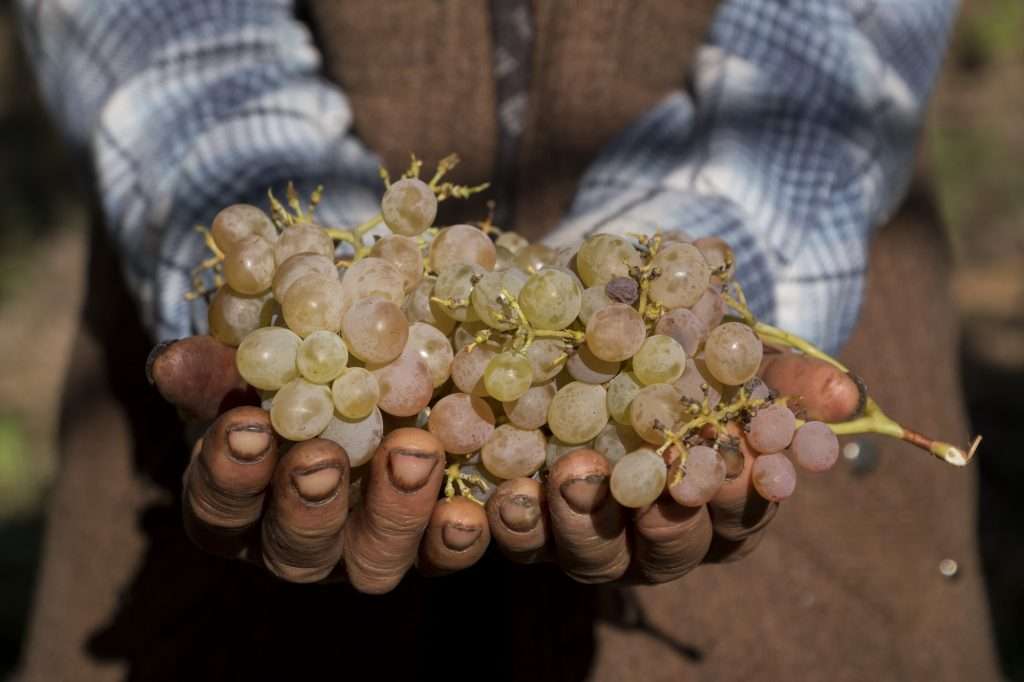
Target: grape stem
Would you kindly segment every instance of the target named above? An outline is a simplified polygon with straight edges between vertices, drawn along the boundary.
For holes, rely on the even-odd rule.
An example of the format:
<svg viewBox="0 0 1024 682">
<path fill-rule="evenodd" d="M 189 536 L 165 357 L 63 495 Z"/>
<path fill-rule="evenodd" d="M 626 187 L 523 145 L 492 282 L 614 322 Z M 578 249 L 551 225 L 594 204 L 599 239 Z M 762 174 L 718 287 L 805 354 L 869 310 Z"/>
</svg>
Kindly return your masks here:
<svg viewBox="0 0 1024 682">
<path fill-rule="evenodd" d="M 946 442 L 934 440 L 902 425 L 887 415 L 872 398 L 868 396 L 864 409 L 860 415 L 847 421 L 826 423 L 836 435 L 852 435 L 874 433 L 900 439 L 915 446 L 952 465 L 964 466 L 972 459 L 980 444 L 982 438 L 978 435 L 965 450 Z M 763 341 L 772 345 L 796 350 L 803 354 L 826 362 L 842 372 L 849 374 L 847 367 L 818 347 L 797 335 L 774 326 L 758 321 L 749 308 L 741 286 L 733 280 L 729 285 L 736 296 L 729 295 L 728 288 L 721 293 L 723 301 L 739 315 L 741 319 L 753 329 Z"/>
<path fill-rule="evenodd" d="M 446 499 L 450 500 L 457 494 L 484 507 L 484 502 L 473 495 L 470 487 L 474 486 L 485 492 L 490 488 L 490 484 L 480 476 L 473 474 L 466 474 L 461 471 L 461 465 L 460 461 L 455 461 L 445 469 L 445 482 L 444 492 Z"/>
</svg>

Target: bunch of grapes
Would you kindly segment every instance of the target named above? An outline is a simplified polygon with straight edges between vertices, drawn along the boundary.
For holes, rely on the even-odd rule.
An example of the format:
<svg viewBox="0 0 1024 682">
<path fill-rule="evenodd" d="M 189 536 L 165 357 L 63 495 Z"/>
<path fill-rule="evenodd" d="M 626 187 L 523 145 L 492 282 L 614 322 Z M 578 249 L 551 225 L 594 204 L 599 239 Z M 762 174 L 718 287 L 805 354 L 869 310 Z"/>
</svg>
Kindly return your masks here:
<svg viewBox="0 0 1024 682">
<path fill-rule="evenodd" d="M 702 506 L 743 467 L 745 453 L 754 456 L 752 482 L 761 496 L 774 502 L 792 495 L 796 481 L 795 464 L 814 473 L 832 468 L 840 452 L 836 434 L 872 430 L 902 437 L 953 463 L 964 463 L 972 453 L 926 439 L 895 424 L 868 399 L 863 413 L 845 425 L 803 420 L 791 397 L 776 395 L 757 378 L 766 345 L 792 348 L 846 368 L 806 342 L 754 318 L 734 277 L 734 252 L 719 238 L 688 239 L 672 234 L 649 236 L 594 235 L 572 248 L 554 249 L 484 223 L 433 228 L 439 201 L 479 190 L 441 182 L 452 161 L 447 159 L 429 183 L 419 179 L 419 163 L 385 190 L 379 216 L 352 230 L 325 228 L 314 220 L 316 197 L 307 211 L 290 191 L 291 212 L 271 197 L 272 217 L 252 205 L 232 205 L 219 213 L 206 237 L 214 256 L 201 267 L 213 271 L 217 288 L 208 306 L 211 335 L 236 348 L 237 371 L 260 392 L 276 433 L 289 442 L 321 437 L 338 443 L 350 457 L 355 485 L 388 430 L 409 425 L 427 429 L 442 442 L 448 457 L 446 493 L 484 502 L 501 480 L 541 476 L 559 458 L 582 447 L 599 451 L 612 464 L 611 493 L 620 504 L 638 509 L 667 493 L 682 506 Z"/>
</svg>

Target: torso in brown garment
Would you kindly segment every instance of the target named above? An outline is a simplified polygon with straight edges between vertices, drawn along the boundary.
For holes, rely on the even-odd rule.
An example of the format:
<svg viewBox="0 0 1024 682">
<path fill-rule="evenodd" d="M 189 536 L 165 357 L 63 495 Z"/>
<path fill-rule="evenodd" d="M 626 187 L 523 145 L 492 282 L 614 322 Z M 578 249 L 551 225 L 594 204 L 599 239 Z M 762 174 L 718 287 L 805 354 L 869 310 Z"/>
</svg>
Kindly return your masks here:
<svg viewBox="0 0 1024 682">
<path fill-rule="evenodd" d="M 709 25 L 718 0 L 591 0 L 587 2 L 537 0 L 533 2 L 535 32 L 528 109 L 517 161 L 515 228 L 534 239 L 551 229 L 568 206 L 580 175 L 608 141 L 672 90 L 680 88 Z M 353 106 L 356 133 L 394 171 L 406 167 L 412 151 L 425 160 L 428 168 L 447 153 L 458 153 L 464 161 L 454 176 L 461 182 L 477 184 L 494 177 L 498 138 L 490 3 L 477 0 L 389 0 L 314 0 L 312 7 L 324 52 L 326 72 L 343 87 Z M 482 218 L 479 202 L 464 208 Z"/>
</svg>

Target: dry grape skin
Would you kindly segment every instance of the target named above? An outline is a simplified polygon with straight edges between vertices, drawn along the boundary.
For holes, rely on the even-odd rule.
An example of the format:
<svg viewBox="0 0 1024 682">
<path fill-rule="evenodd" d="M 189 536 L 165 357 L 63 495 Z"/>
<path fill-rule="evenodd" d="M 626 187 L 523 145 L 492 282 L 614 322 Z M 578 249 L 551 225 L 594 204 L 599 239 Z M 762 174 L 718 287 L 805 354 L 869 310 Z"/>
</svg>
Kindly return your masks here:
<svg viewBox="0 0 1024 682">
<path fill-rule="evenodd" d="M 365 362 L 380 364 L 391 362 L 401 354 L 408 339 L 409 324 L 399 307 L 390 301 L 374 297 L 357 300 L 345 314 L 342 323 L 342 333 L 351 353 Z"/>
<path fill-rule="evenodd" d="M 446 268 L 459 264 L 475 265 L 487 271 L 494 269 L 497 258 L 493 242 L 478 229 L 472 226 L 459 224 L 444 228 L 440 231 L 431 243 L 429 259 L 431 270 L 439 273 Z"/>
<path fill-rule="evenodd" d="M 522 396 L 530 388 L 532 381 L 532 369 L 529 361 L 522 353 L 507 351 L 495 355 L 488 363 L 484 371 L 484 384 L 487 391 L 490 396 L 500 401 L 512 401 Z"/>
<path fill-rule="evenodd" d="M 605 390 L 602 386 L 586 384 L 579 382 L 572 382 L 559 390 L 548 407 L 548 424 L 554 436 L 567 443 L 582 443 L 592 440 L 608 422 Z"/>
<path fill-rule="evenodd" d="M 257 295 L 270 289 L 275 273 L 274 249 L 271 243 L 257 235 L 250 235 L 241 239 L 234 244 L 232 250 L 224 257 L 223 272 L 228 285 L 240 293 L 250 295 Z"/>
<path fill-rule="evenodd" d="M 336 332 L 340 331 L 342 320 L 342 285 L 337 279 L 322 275 L 311 273 L 300 278 L 289 288 L 282 304 L 282 312 L 289 329 L 304 337 L 318 330 Z"/>
<path fill-rule="evenodd" d="M 312 253 L 321 255 L 333 259 L 335 250 L 333 241 L 327 233 L 320 227 L 309 223 L 300 223 L 285 228 L 281 233 L 274 246 L 275 263 L 280 266 L 289 258 L 300 253 Z"/>
<path fill-rule="evenodd" d="M 331 258 L 318 254 L 306 253 L 301 253 L 290 257 L 276 269 L 272 286 L 273 297 L 278 301 L 283 301 L 287 291 L 293 283 L 306 274 L 319 274 L 330 277 L 338 278 L 338 270 Z"/>
<path fill-rule="evenodd" d="M 297 367 L 301 376 L 312 383 L 325 384 L 334 380 L 345 370 L 348 360 L 348 350 L 343 340 L 336 334 L 325 331 L 317 331 L 305 338 L 300 345 L 297 354 Z"/>
<path fill-rule="evenodd" d="M 391 184 L 385 192 L 381 202 L 383 220 L 390 230 L 396 234 L 411 237 L 418 235 L 430 227 L 436 216 L 438 203 L 435 195 L 427 184 L 416 178 L 403 178 Z"/>
<path fill-rule="evenodd" d="M 296 358 L 301 338 L 291 331 L 280 327 L 268 327 L 255 330 L 244 338 L 236 353 L 236 365 L 240 375 L 249 385 L 262 390 L 277 390 L 290 381 L 297 377 Z"/>
<path fill-rule="evenodd" d="M 613 303 L 595 313 L 586 327 L 586 344 L 596 357 L 611 362 L 620 362 L 631 358 L 640 348 L 646 338 L 646 327 L 641 316 L 633 307 L 618 303 Z"/>
<path fill-rule="evenodd" d="M 307 440 L 316 437 L 327 427 L 334 413 L 334 407 L 330 390 L 325 386 L 309 382 L 301 378 L 296 378 L 284 385 L 274 397 L 270 415 L 275 431 L 285 438 L 295 441 Z"/>
<path fill-rule="evenodd" d="M 368 415 L 360 419 L 347 419 L 336 413 L 319 436 L 336 443 L 344 449 L 353 468 L 361 466 L 370 460 L 383 439 L 384 427 L 382 414 L 379 409 L 373 408 Z"/>
<path fill-rule="evenodd" d="M 363 368 L 347 368 L 332 384 L 332 396 L 336 410 L 343 417 L 350 420 L 360 420 L 366 418 L 377 406 L 380 396 L 380 389 L 375 376 L 369 371 Z"/>
<path fill-rule="evenodd" d="M 610 485 L 612 495 L 619 504 L 629 508 L 641 508 L 653 503 L 664 490 L 667 477 L 667 468 L 663 458 L 652 450 L 644 448 L 628 454 L 618 461 L 612 470 Z"/>
<path fill-rule="evenodd" d="M 760 340 L 749 326 L 738 322 L 727 322 L 715 328 L 711 331 L 705 344 L 704 359 L 708 369 L 714 378 L 727 385 L 738 386 L 754 377 L 760 365 L 763 353 L 763 346 Z"/>
<path fill-rule="evenodd" d="M 540 430 L 523 430 L 508 423 L 496 428 L 486 443 L 482 446 L 481 456 L 484 466 L 498 478 L 507 479 L 530 476 L 544 464 L 546 457 L 546 439 Z"/>
<path fill-rule="evenodd" d="M 414 289 L 424 276 L 424 262 L 418 241 L 413 238 L 397 234 L 384 237 L 375 242 L 370 252 L 370 256 L 382 259 L 392 264 L 403 277 L 403 291 L 407 294 Z"/>
<path fill-rule="evenodd" d="M 439 400 L 431 411 L 428 423 L 428 430 L 438 437 L 447 452 L 453 454 L 468 454 L 481 449 L 494 432 L 495 417 L 489 405 L 483 399 L 463 393 L 453 393 Z"/>
<path fill-rule="evenodd" d="M 218 248 L 226 254 L 232 251 L 236 243 L 243 238 L 252 235 L 260 236 L 270 242 L 275 242 L 278 236 L 277 231 L 269 217 L 258 207 L 246 204 L 236 204 L 222 209 L 215 217 L 211 225 L 211 234 Z"/>
<path fill-rule="evenodd" d="M 837 461 L 839 454 L 839 443 L 837 437 L 825 423 L 818 421 L 812 421 L 804 424 L 797 429 L 789 448 L 799 466 L 808 471 L 819 473 L 831 469 Z"/>
<path fill-rule="evenodd" d="M 653 280 L 650 287 L 650 297 L 667 308 L 688 307 L 697 303 L 710 282 L 710 268 L 699 250 L 690 243 L 669 243 L 660 248 L 650 263 L 660 271 L 660 276 Z"/>
</svg>

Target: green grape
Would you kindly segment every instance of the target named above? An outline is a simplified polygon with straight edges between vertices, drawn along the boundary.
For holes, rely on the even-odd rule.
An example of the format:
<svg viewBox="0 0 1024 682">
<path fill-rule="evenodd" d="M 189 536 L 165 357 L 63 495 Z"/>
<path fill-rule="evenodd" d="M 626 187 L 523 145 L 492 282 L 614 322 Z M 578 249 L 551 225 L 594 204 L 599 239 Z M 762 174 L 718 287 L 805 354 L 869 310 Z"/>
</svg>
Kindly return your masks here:
<svg viewBox="0 0 1024 682">
<path fill-rule="evenodd" d="M 586 327 L 586 344 L 596 357 L 609 362 L 619 362 L 629 359 L 639 350 L 646 338 L 646 325 L 637 310 L 625 304 L 614 303 L 597 311 L 591 318 Z"/>
<path fill-rule="evenodd" d="M 608 234 L 598 234 L 585 240 L 576 255 L 576 267 L 582 280 L 587 287 L 603 285 L 615 277 L 625 277 L 629 275 L 630 268 L 643 266 L 643 260 L 640 254 L 629 241 L 619 236 Z"/>
<path fill-rule="evenodd" d="M 737 386 L 742 384 L 754 377 L 761 363 L 763 352 L 763 346 L 761 341 L 749 326 L 738 322 L 727 322 L 715 328 L 711 331 L 705 344 L 704 358 L 707 368 L 713 377 L 726 385 Z"/>
<path fill-rule="evenodd" d="M 393 264 L 383 259 L 371 256 L 363 258 L 352 264 L 344 274 L 341 281 L 343 294 L 342 299 L 342 309 L 345 313 L 356 302 L 364 298 L 377 297 L 401 306 L 405 300 L 405 284 L 403 276 Z"/>
<path fill-rule="evenodd" d="M 408 338 L 403 353 L 412 352 L 418 354 L 428 367 L 435 388 L 439 387 L 447 381 L 450 376 L 454 356 L 449 339 L 435 327 L 425 323 L 417 322 L 408 327 Z"/>
<path fill-rule="evenodd" d="M 687 414 L 687 407 L 681 400 L 677 391 L 670 384 L 652 384 L 639 391 L 633 399 L 630 408 L 630 422 L 637 434 L 647 442 L 657 445 L 663 444 L 665 438 L 664 431 L 676 428 Z"/>
<path fill-rule="evenodd" d="M 515 232 L 508 231 L 500 233 L 495 241 L 495 246 L 507 249 L 511 254 L 516 254 L 530 245 L 528 240 Z"/>
<path fill-rule="evenodd" d="M 599 285 L 588 288 L 584 290 L 581 298 L 581 305 L 579 317 L 583 324 L 586 325 L 594 314 L 599 310 L 611 304 L 612 300 L 608 297 L 604 285 Z"/>
<path fill-rule="evenodd" d="M 414 238 L 400 235 L 389 235 L 376 241 L 370 251 L 370 256 L 380 258 L 392 264 L 402 276 L 404 292 L 407 293 L 413 290 L 423 277 L 424 271 L 424 261 L 418 240 Z"/>
<path fill-rule="evenodd" d="M 484 371 L 484 384 L 487 391 L 490 396 L 500 401 L 510 401 L 518 399 L 530 388 L 532 381 L 532 368 L 530 362 L 523 354 L 512 351 L 496 354 L 488 363 Z"/>
<path fill-rule="evenodd" d="M 337 268 L 332 259 L 319 254 L 301 253 L 290 257 L 276 269 L 272 287 L 273 295 L 278 302 L 283 301 L 287 291 L 293 283 L 305 275 L 313 273 L 335 278 L 340 280 Z"/>
<path fill-rule="evenodd" d="M 312 383 L 323 384 L 329 383 L 335 379 L 345 370 L 348 360 L 348 350 L 343 340 L 335 333 L 324 331 L 315 331 L 303 340 L 299 347 L 297 355 L 297 366 L 301 376 Z"/>
<path fill-rule="evenodd" d="M 549 381 L 559 374 L 564 367 L 567 356 L 566 349 L 562 342 L 552 339 L 536 339 L 526 348 L 525 353 L 531 364 L 534 384 L 541 384 Z"/>
<path fill-rule="evenodd" d="M 238 348 L 236 355 L 236 366 L 242 378 L 253 387 L 264 390 L 277 390 L 297 376 L 297 353 L 302 340 L 293 331 L 280 327 L 268 327 L 255 330 L 244 338 Z"/>
<path fill-rule="evenodd" d="M 551 402 L 548 412 L 548 424 L 554 436 L 567 443 L 581 443 L 592 440 L 608 422 L 605 390 L 602 386 L 587 384 L 580 382 L 572 382 L 559 390 Z"/>
<path fill-rule="evenodd" d="M 470 303 L 470 297 L 476 282 L 487 272 L 476 264 L 457 263 L 440 271 L 434 286 L 433 296 L 447 302 L 441 306 L 445 313 L 454 320 L 461 322 L 478 319 L 476 313 Z"/>
<path fill-rule="evenodd" d="M 576 352 L 571 355 L 566 363 L 566 369 L 572 378 L 585 383 L 596 384 L 603 384 L 608 382 L 618 374 L 621 363 L 604 361 L 594 356 L 586 345 L 578 348 Z"/>
<path fill-rule="evenodd" d="M 275 394 L 270 412 L 271 420 L 276 432 L 285 438 L 294 441 L 308 440 L 317 436 L 326 429 L 333 416 L 334 407 L 330 390 L 325 386 L 311 383 L 301 378 L 296 378 L 287 383 Z"/>
<path fill-rule="evenodd" d="M 289 258 L 300 253 L 314 253 L 333 259 L 335 251 L 334 242 L 323 228 L 309 223 L 299 223 L 287 227 L 279 236 L 274 246 L 274 255 L 276 264 L 280 266 Z"/>
<path fill-rule="evenodd" d="M 267 291 L 273 282 L 275 271 L 274 248 L 272 244 L 260 236 L 252 235 L 242 238 L 233 244 L 233 249 L 226 254 L 223 264 L 223 273 L 228 285 L 241 294 L 254 295 Z"/>
<path fill-rule="evenodd" d="M 393 302 L 379 298 L 373 297 L 357 300 L 343 317 L 342 333 L 350 351 L 357 357 L 365 362 L 381 364 L 391 362 L 401 354 L 408 339 L 409 326 L 407 320 L 399 307 Z"/>
<path fill-rule="evenodd" d="M 429 259 L 432 271 L 439 273 L 448 268 L 458 264 L 468 264 L 477 266 L 488 271 L 494 269 L 496 262 L 496 253 L 494 243 L 479 229 L 469 225 L 454 225 L 441 229 L 431 243 Z"/>
<path fill-rule="evenodd" d="M 649 293 L 651 299 L 661 304 L 667 309 L 692 306 L 700 299 L 710 282 L 710 269 L 701 252 L 690 243 L 670 243 L 665 245 L 656 253 L 651 262 L 660 272 L 659 276 L 651 282 Z"/>
<path fill-rule="evenodd" d="M 632 359 L 633 370 L 639 380 L 646 385 L 661 383 L 670 383 L 681 377 L 685 368 L 686 354 L 682 347 L 676 340 L 669 336 L 659 334 L 648 337 Z"/>
<path fill-rule="evenodd" d="M 593 449 L 601 453 L 613 466 L 628 453 L 646 446 L 645 442 L 639 436 L 630 426 L 617 423 L 608 423 L 594 440 Z"/>
<path fill-rule="evenodd" d="M 215 293 L 208 308 L 208 323 L 210 333 L 221 342 L 233 346 L 238 346 L 244 337 L 256 329 L 270 325 L 275 303 L 269 295 L 255 296 L 241 295 L 225 284 Z"/>
<path fill-rule="evenodd" d="M 667 475 L 667 467 L 662 457 L 650 449 L 642 448 L 625 455 L 613 468 L 610 480 L 610 489 L 613 497 L 622 505 L 629 508 L 642 508 L 652 503 L 664 492 Z"/>
<path fill-rule="evenodd" d="M 433 190 L 423 181 L 416 178 L 403 178 L 391 184 L 385 192 L 381 202 L 382 213 L 385 223 L 391 231 L 397 234 L 412 237 L 420 234 L 430 227 L 436 217 L 438 202 Z"/>
<path fill-rule="evenodd" d="M 227 207 L 220 211 L 213 220 L 211 227 L 211 233 L 214 241 L 220 250 L 226 254 L 234 250 L 236 243 L 242 239 L 254 235 L 259 236 L 271 243 L 276 241 L 278 237 L 277 230 L 268 216 L 259 208 L 251 205 L 243 204 L 236 204 Z"/>
<path fill-rule="evenodd" d="M 558 263 L 558 253 L 553 249 L 543 244 L 532 244 L 523 248 L 516 253 L 515 263 L 518 268 L 528 273 L 532 274 L 541 271 L 542 269 Z"/>
<path fill-rule="evenodd" d="M 360 467 L 371 460 L 383 438 L 384 430 L 383 418 L 379 409 L 373 408 L 368 416 L 360 419 L 348 419 L 341 416 L 336 413 L 319 437 L 335 442 L 343 448 L 348 456 L 351 468 Z"/>
<path fill-rule="evenodd" d="M 340 330 L 343 316 L 342 303 L 342 284 L 334 277 L 311 273 L 303 276 L 289 287 L 282 304 L 282 311 L 285 322 L 291 330 L 304 337 L 315 331 L 322 330 L 336 332 Z"/>
<path fill-rule="evenodd" d="M 407 297 L 403 305 L 403 311 L 410 323 L 421 322 L 434 326 L 446 336 L 452 334 L 457 322 L 446 314 L 443 308 L 437 303 L 431 300 L 436 280 L 425 276 Z"/>
<path fill-rule="evenodd" d="M 610 381 L 606 387 L 608 411 L 611 417 L 620 424 L 631 425 L 630 408 L 633 400 L 644 386 L 632 371 L 623 371 Z"/>
<path fill-rule="evenodd" d="M 489 272 L 483 275 L 474 287 L 470 298 L 474 310 L 482 322 L 493 329 L 508 330 L 515 328 L 518 320 L 510 307 L 499 300 L 504 290 L 515 301 L 528 278 L 527 274 L 517 269 L 506 270 Z"/>
<path fill-rule="evenodd" d="M 569 326 L 579 314 L 581 304 L 582 290 L 572 275 L 557 269 L 547 268 L 530 276 L 519 293 L 519 303 L 526 318 L 536 328 L 546 330 L 562 330 Z"/>
<path fill-rule="evenodd" d="M 363 368 L 356 367 L 345 369 L 342 373 L 333 383 L 331 388 L 333 400 L 336 409 L 341 416 L 350 420 L 361 420 L 366 418 L 377 406 L 380 396 L 380 389 L 374 375 L 369 371 Z"/>
</svg>

